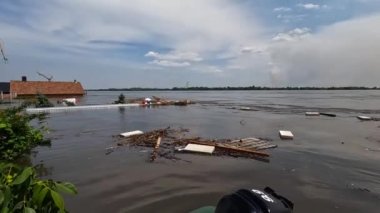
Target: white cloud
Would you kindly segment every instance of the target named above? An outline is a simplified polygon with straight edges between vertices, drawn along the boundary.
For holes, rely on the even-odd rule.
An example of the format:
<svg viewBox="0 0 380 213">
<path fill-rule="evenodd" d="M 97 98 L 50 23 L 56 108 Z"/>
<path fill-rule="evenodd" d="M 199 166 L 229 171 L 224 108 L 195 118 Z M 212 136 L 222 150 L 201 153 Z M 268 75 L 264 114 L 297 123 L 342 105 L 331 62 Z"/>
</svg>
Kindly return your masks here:
<svg viewBox="0 0 380 213">
<path fill-rule="evenodd" d="M 148 63 L 157 65 L 161 66 L 170 67 L 185 67 L 190 66 L 190 63 L 185 61 L 186 62 L 179 62 L 164 60 L 154 60 Z"/>
<path fill-rule="evenodd" d="M 296 22 L 304 20 L 307 15 L 305 14 L 279 14 L 278 13 L 277 18 L 282 20 L 283 22 L 287 23 L 292 22 Z"/>
<path fill-rule="evenodd" d="M 87 64 L 88 67 L 105 62 L 122 67 L 139 67 L 138 65 L 151 67 L 158 66 L 190 68 L 199 64 L 211 65 L 217 54 L 238 54 L 241 46 L 247 44 L 257 45 L 262 42 L 261 37 L 264 28 L 258 24 L 256 17 L 242 4 L 227 0 L 167 0 L 163 2 L 154 0 L 141 0 L 137 1 L 129 0 L 111 0 L 107 1 L 99 0 L 51 0 L 51 1 L 39 4 L 14 3 L 18 11 L 24 12 L 16 18 L 21 24 L 10 23 L 5 19 L 0 19 L 0 26 L 2 30 L 2 37 L 6 42 L 6 47 L 19 57 L 32 57 L 29 53 L 34 52 L 33 56 L 39 58 L 38 63 L 44 63 L 62 60 L 71 60 L 77 58 L 91 58 L 91 64 Z M 147 52 L 146 57 L 153 59 L 147 63 L 143 60 L 136 60 L 136 56 L 128 57 L 128 53 L 133 55 L 134 49 L 128 50 L 130 44 L 136 44 L 135 48 L 147 48 L 142 50 Z M 4 78 L 10 79 L 13 74 L 9 71 Z M 162 49 L 168 50 L 162 53 Z M 85 62 L 81 66 L 86 66 Z M 15 73 L 20 73 L 15 69 Z"/>
<path fill-rule="evenodd" d="M 265 50 L 266 49 L 262 47 L 252 46 L 243 46 L 245 47 L 241 48 L 241 53 L 244 54 L 250 53 L 257 54 L 263 53 Z"/>
<path fill-rule="evenodd" d="M 276 12 L 288 12 L 292 11 L 292 9 L 288 7 L 276 7 L 278 8 L 274 8 L 273 11 Z"/>
<path fill-rule="evenodd" d="M 291 42 L 295 41 L 299 41 L 309 36 L 310 36 L 310 29 L 308 28 L 296 28 L 294 29 L 289 31 L 285 33 L 280 33 L 276 35 L 276 36 L 271 39 L 274 41 L 280 42 L 283 41 Z"/>
<path fill-rule="evenodd" d="M 147 57 L 149 57 L 161 60 L 183 61 L 188 61 L 199 62 L 203 60 L 199 55 L 198 53 L 192 52 L 171 52 L 164 54 L 152 51 L 150 51 L 144 55 Z"/>
<path fill-rule="evenodd" d="M 329 86 L 358 85 L 379 85 L 380 73 L 378 69 L 380 66 L 380 61 L 377 56 L 380 51 L 380 29 L 377 27 L 380 20 L 380 15 L 375 15 L 342 22 L 331 25 L 324 28 L 320 31 L 296 42 L 279 42 L 275 43 L 270 47 L 271 59 L 278 70 L 276 71 L 287 80 L 281 82 L 286 85 L 306 85 Z"/>
<path fill-rule="evenodd" d="M 298 4 L 297 6 L 301 7 L 308 10 L 317 10 L 321 8 L 321 6 L 317 4 L 309 3 L 305 4 Z"/>
</svg>

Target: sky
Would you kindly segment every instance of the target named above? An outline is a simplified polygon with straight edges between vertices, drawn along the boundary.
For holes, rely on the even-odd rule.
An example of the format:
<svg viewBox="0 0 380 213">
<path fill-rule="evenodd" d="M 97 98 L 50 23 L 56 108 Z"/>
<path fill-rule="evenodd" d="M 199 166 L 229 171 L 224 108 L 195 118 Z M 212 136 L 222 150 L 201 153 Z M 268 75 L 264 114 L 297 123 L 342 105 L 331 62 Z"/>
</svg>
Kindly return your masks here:
<svg viewBox="0 0 380 213">
<path fill-rule="evenodd" d="M 0 81 L 18 80 L 27 75 L 28 80 L 44 80 L 37 72 L 50 76 L 57 81 L 80 81 L 86 89 L 112 88 L 149 87 L 167 88 L 193 86 L 380 86 L 380 0 L 179 0 L 80 0 L 33 0 L 0 0 L 0 41 L 9 63 L 0 63 Z"/>
</svg>

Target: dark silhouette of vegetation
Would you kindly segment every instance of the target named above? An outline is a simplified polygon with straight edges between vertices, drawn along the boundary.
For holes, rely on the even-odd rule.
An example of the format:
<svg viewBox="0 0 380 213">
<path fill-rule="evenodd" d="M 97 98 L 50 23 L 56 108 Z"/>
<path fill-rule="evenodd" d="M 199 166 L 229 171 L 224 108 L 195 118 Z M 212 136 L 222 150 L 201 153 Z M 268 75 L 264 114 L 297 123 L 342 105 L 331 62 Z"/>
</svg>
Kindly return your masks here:
<svg viewBox="0 0 380 213">
<path fill-rule="evenodd" d="M 45 95 L 41 94 L 37 94 L 36 98 L 35 107 L 38 108 L 52 107 L 54 106 L 48 99 Z"/>
<path fill-rule="evenodd" d="M 125 104 L 126 103 L 125 99 L 125 95 L 124 97 L 123 93 L 121 93 L 118 98 L 118 100 L 113 103 L 118 104 Z"/>
</svg>

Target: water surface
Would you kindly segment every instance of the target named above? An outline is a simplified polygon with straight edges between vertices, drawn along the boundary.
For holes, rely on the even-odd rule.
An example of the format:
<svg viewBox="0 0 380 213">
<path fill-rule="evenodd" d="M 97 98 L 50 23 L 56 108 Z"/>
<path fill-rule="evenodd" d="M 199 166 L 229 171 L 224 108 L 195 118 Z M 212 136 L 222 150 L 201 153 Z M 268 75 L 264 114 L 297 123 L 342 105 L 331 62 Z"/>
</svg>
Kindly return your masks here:
<svg viewBox="0 0 380 213">
<path fill-rule="evenodd" d="M 380 117 L 380 91 L 195 91 L 189 92 L 170 91 L 166 92 L 124 92 L 127 98 L 146 97 L 154 95 L 174 99 L 186 99 L 197 100 L 197 104 L 185 107 L 169 106 L 153 108 L 142 108 L 108 109 L 59 113 L 51 114 L 47 121 L 51 131 L 49 137 L 53 138 L 52 147 L 37 147 L 38 154 L 32 158 L 34 165 L 42 162 L 46 169 L 43 177 L 70 181 L 78 186 L 79 194 L 74 197 L 67 197 L 66 204 L 70 212 L 185 212 L 206 205 L 215 205 L 220 197 L 240 188 L 263 188 L 268 185 L 295 203 L 295 212 L 378 212 L 380 197 L 380 122 L 362 122 L 355 118 L 358 114 Z M 253 136 L 271 139 L 279 147 L 268 151 L 271 155 L 269 163 L 249 159 L 182 154 L 176 155 L 183 160 L 175 161 L 160 158 L 154 163 L 147 163 L 150 151 L 148 148 L 131 149 L 124 147 L 118 148 L 112 153 L 106 156 L 106 148 L 116 145 L 116 140 L 113 136 L 125 131 L 138 130 L 147 131 L 168 126 L 187 128 L 195 135 L 208 138 L 236 138 Z M 90 92 L 80 100 L 80 105 L 112 103 L 121 92 Z M 305 117 L 304 111 L 317 111 L 335 113 L 338 117 Z M 291 130 L 295 135 L 294 141 L 281 141 L 278 136 L 279 129 Z M 256 111 L 241 111 L 237 109 L 249 106 Z"/>
</svg>

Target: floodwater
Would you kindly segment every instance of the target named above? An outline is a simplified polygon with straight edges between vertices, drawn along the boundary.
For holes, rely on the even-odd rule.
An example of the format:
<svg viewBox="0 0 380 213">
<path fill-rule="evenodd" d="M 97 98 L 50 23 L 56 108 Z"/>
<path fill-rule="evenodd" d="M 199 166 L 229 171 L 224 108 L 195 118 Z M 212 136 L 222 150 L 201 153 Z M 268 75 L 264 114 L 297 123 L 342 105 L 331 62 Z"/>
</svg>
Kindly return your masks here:
<svg viewBox="0 0 380 213">
<path fill-rule="evenodd" d="M 356 115 L 368 115 L 380 118 L 380 91 L 221 91 L 171 92 L 124 92 L 127 98 L 155 96 L 177 99 L 189 99 L 198 101 L 198 104 L 183 107 L 173 106 L 150 108 L 101 109 L 97 110 L 65 112 L 50 114 L 47 123 L 51 131 L 52 147 L 36 147 L 37 154 L 32 157 L 32 163 L 44 165 L 43 177 L 73 182 L 78 188 L 79 192 L 78 196 L 66 196 L 66 205 L 71 212 L 186 212 L 207 205 L 215 205 L 220 197 L 240 188 L 253 188 L 262 189 L 267 185 L 294 202 L 296 212 L 380 212 L 380 122 L 373 121 L 365 122 L 357 120 Z M 135 148 L 121 147 L 106 156 L 106 149 L 116 144 L 114 135 L 127 131 L 138 130 L 148 131 L 169 126 L 187 128 L 195 135 L 207 138 L 235 138 L 252 136 L 272 139 L 278 148 L 267 150 L 271 155 L 269 163 L 250 159 L 184 154 L 176 154 L 183 160 L 175 161 L 159 158 L 153 163 L 147 162 L 151 151 L 147 148 Z M 90 92 L 80 100 L 80 104 L 104 104 L 113 102 L 121 92 Z M 291 130 L 296 136 L 293 141 L 281 141 L 278 136 L 279 129 Z M 315 111 L 335 113 L 338 117 L 305 117 L 304 111 Z M 256 111 L 241 111 L 237 109 L 243 106 L 250 107 Z"/>
</svg>

